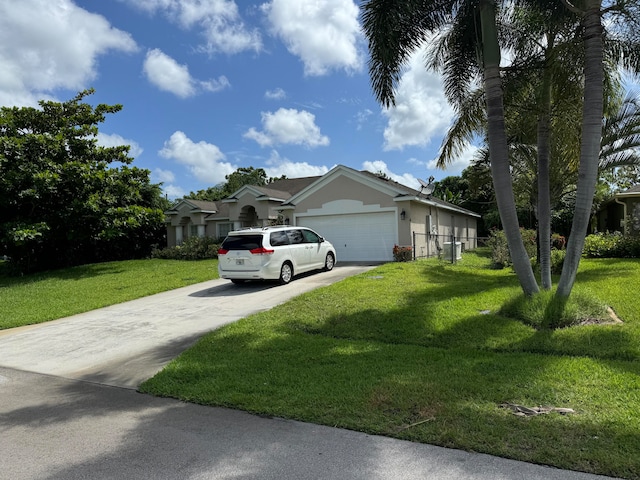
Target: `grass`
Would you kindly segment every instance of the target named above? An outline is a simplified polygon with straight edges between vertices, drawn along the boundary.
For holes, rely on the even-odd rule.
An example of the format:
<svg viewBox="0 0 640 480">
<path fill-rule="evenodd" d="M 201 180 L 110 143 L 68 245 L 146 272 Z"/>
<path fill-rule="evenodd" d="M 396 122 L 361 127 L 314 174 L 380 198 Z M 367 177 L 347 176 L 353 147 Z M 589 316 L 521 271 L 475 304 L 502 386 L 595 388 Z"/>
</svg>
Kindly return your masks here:
<svg viewBox="0 0 640 480">
<path fill-rule="evenodd" d="M 640 478 L 640 312 L 633 292 L 640 290 L 640 260 L 583 260 L 574 293 L 611 306 L 625 323 L 618 325 L 591 325 L 554 330 L 542 329 L 500 314 L 501 307 L 521 294 L 514 274 L 507 270 L 491 270 L 486 255 L 468 253 L 456 266 L 431 260 L 408 263 L 390 263 L 326 288 L 315 290 L 266 312 L 259 313 L 204 336 L 201 341 L 140 387 L 145 392 L 202 404 L 236 408 L 254 412 L 485 453 L 569 469 L 628 478 Z M 576 413 L 518 417 L 500 406 L 505 403 L 573 408 Z"/>
<path fill-rule="evenodd" d="M 21 277 L 7 277 L 0 263 L 0 329 L 5 329 L 52 320 L 196 283 L 217 278 L 217 263 L 213 261 L 181 261 L 152 259 L 154 260 L 137 260 L 86 265 L 68 269 L 45 272 Z"/>
</svg>

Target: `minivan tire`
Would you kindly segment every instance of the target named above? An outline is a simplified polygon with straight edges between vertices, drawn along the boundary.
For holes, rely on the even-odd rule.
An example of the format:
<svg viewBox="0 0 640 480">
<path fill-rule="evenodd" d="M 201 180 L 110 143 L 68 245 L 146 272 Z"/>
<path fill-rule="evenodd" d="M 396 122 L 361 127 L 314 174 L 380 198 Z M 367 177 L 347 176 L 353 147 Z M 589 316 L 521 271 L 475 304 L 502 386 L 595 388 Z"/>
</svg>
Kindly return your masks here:
<svg viewBox="0 0 640 480">
<path fill-rule="evenodd" d="M 335 259 L 332 253 L 328 253 L 325 260 L 324 270 L 327 271 L 331 271 L 334 267 L 335 263 Z"/>
<path fill-rule="evenodd" d="M 291 263 L 289 262 L 284 262 L 281 268 L 279 279 L 280 284 L 285 285 L 289 283 L 292 280 L 293 276 L 293 268 Z"/>
</svg>

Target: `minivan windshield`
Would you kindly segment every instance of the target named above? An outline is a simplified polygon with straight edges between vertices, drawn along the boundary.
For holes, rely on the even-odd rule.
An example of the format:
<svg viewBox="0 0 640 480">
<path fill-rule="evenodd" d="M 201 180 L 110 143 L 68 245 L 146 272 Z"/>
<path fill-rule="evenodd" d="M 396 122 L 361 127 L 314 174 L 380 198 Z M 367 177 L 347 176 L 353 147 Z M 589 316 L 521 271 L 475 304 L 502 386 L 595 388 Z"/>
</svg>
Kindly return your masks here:
<svg viewBox="0 0 640 480">
<path fill-rule="evenodd" d="M 223 242 L 220 248 L 227 250 L 251 250 L 256 249 L 262 247 L 262 235 L 239 235 L 237 236 L 228 236 Z"/>
</svg>

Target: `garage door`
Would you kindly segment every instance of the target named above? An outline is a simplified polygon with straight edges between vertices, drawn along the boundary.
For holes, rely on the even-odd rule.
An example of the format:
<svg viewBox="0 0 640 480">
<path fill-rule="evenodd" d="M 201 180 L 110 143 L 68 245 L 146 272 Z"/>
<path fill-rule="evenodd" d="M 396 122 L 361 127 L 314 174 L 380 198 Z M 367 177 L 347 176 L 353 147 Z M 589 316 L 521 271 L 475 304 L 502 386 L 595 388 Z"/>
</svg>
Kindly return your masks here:
<svg viewBox="0 0 640 480">
<path fill-rule="evenodd" d="M 375 213 L 345 214 L 338 215 L 298 217 L 297 224 L 311 228 L 323 236 L 335 246 L 338 261 L 388 261 L 393 260 L 393 247 L 397 242 L 397 230 L 394 212 L 377 212 Z"/>
</svg>

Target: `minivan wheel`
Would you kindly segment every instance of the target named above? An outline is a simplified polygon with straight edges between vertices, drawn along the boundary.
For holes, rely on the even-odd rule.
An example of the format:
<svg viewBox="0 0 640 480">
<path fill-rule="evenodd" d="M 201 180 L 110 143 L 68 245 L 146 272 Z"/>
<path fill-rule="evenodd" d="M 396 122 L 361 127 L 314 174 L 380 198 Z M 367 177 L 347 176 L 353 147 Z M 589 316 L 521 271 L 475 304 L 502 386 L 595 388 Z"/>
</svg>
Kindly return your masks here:
<svg viewBox="0 0 640 480">
<path fill-rule="evenodd" d="M 282 265 L 279 279 L 280 283 L 284 285 L 289 283 L 292 279 L 293 275 L 293 270 L 292 265 L 288 262 L 286 262 Z"/>
<path fill-rule="evenodd" d="M 245 282 L 245 280 L 243 279 L 231 279 L 231 282 L 237 285 L 240 284 L 244 284 Z"/>
<path fill-rule="evenodd" d="M 324 270 L 327 271 L 331 271 L 335 265 L 335 261 L 334 257 L 332 253 L 328 253 L 326 257 L 325 262 Z"/>
</svg>

